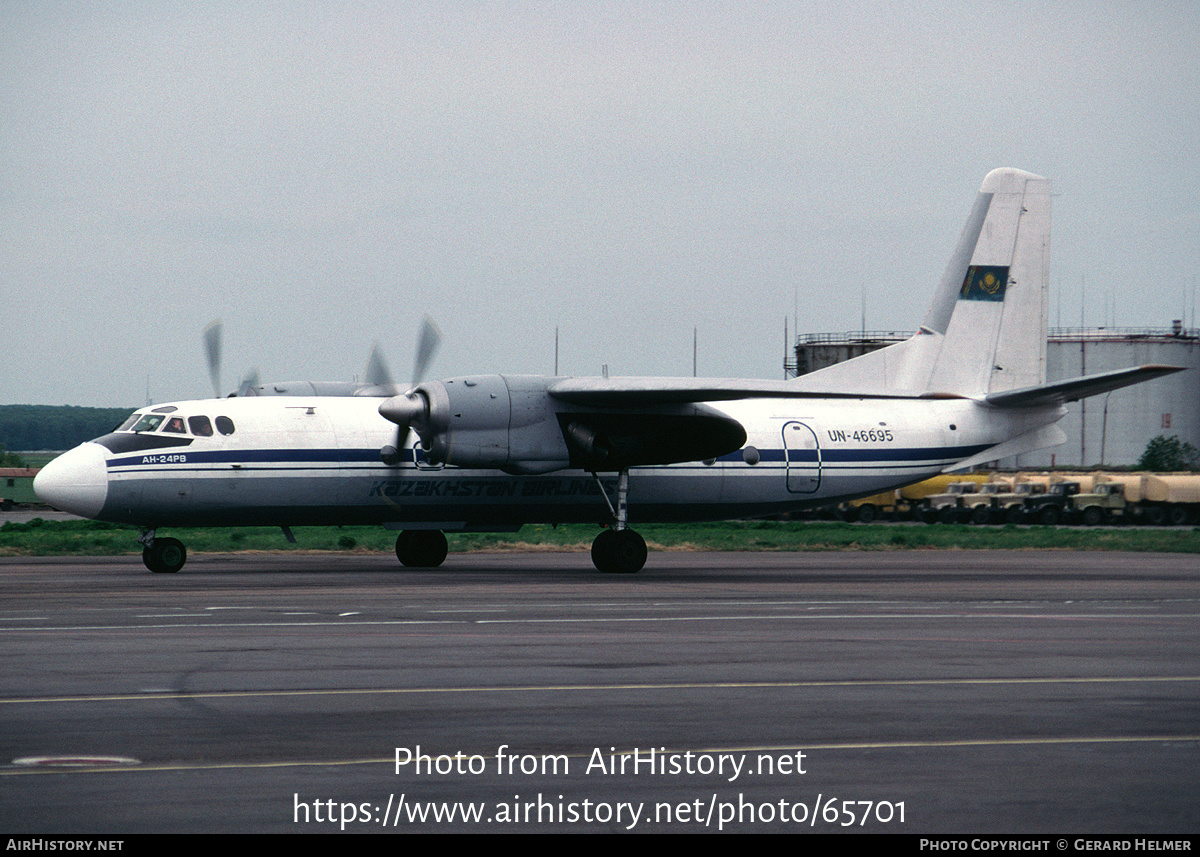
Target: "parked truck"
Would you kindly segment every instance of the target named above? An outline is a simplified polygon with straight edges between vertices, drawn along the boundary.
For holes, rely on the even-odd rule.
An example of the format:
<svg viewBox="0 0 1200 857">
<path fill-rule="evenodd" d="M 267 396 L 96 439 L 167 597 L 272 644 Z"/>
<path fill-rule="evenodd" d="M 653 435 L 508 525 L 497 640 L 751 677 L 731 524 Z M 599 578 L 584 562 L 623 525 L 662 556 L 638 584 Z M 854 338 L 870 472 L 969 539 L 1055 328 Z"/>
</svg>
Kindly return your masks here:
<svg viewBox="0 0 1200 857">
<path fill-rule="evenodd" d="M 1092 526 L 1110 522 L 1126 522 L 1128 518 L 1128 506 L 1123 483 L 1100 481 L 1096 481 L 1091 490 L 1073 495 L 1070 500 L 1079 521 L 1085 525 Z"/>
<path fill-rule="evenodd" d="M 1071 498 L 1080 492 L 1080 483 L 1076 481 L 1064 481 L 1052 483 L 1045 493 L 1031 496 L 1025 499 L 1024 517 L 1027 521 L 1052 526 L 1061 523 L 1071 523 L 1075 512 Z"/>
<path fill-rule="evenodd" d="M 980 485 L 974 481 L 958 481 L 950 484 L 944 493 L 928 495 L 923 501 L 919 512 L 921 519 L 928 523 L 964 523 L 970 520 L 971 509 L 964 505 L 964 497 L 978 494 Z"/>
<path fill-rule="evenodd" d="M 1151 525 L 1167 525 L 1179 526 L 1197 522 L 1200 518 L 1200 474 L 1123 474 L 1120 479 L 1124 486 L 1124 498 L 1131 507 L 1131 516 L 1139 522 Z"/>
<path fill-rule="evenodd" d="M 995 497 L 1004 496 L 1012 493 L 1012 484 L 1005 480 L 995 480 L 980 485 L 978 493 L 963 495 L 961 499 L 962 506 L 969 514 L 969 518 L 972 523 L 983 525 L 997 521 L 995 510 Z"/>
<path fill-rule="evenodd" d="M 1023 523 L 1026 519 L 1027 502 L 1030 498 L 1046 493 L 1047 483 L 1043 481 L 1016 481 L 1009 492 L 1001 492 L 994 494 L 991 498 L 991 520 L 996 523 Z"/>
</svg>

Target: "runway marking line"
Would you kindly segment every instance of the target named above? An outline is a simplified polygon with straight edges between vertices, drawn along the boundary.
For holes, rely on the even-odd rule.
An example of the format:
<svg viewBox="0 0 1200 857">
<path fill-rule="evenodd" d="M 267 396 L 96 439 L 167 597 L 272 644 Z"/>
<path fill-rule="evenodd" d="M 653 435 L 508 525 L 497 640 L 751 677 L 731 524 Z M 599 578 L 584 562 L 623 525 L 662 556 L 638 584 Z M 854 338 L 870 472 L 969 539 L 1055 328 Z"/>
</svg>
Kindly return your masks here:
<svg viewBox="0 0 1200 857">
<path fill-rule="evenodd" d="M 1088 684 L 1115 683 L 1200 682 L 1200 676 L 1111 676 L 1107 677 L 1057 677 L 823 680 L 741 682 L 691 682 L 546 685 L 421 687 L 417 688 L 365 688 L 183 692 L 177 691 L 116 694 L 0 698 L 0 705 L 71 703 L 79 702 L 154 701 L 180 699 L 198 700 L 203 699 L 430 694 L 445 693 L 522 693 L 535 692 L 710 689 L 764 689 L 898 686 Z"/>
<path fill-rule="evenodd" d="M 389 627 L 434 625 L 459 625 L 463 626 L 510 625 L 596 624 L 785 620 L 818 621 L 874 621 L 908 619 L 934 620 L 943 619 L 977 619 L 980 613 L 961 612 L 947 613 L 907 612 L 901 613 L 807 614 L 762 614 L 669 616 L 599 616 L 542 618 L 522 617 L 487 619 L 417 619 L 333 621 L 292 621 L 163 623 L 63 626 L 43 626 L 28 628 L 2 627 L 0 634 L 24 634 L 42 632 L 85 632 L 148 631 L 169 629 L 254 628 Z M 1178 619 L 1193 621 L 1197 615 L 1193 613 L 1076 613 L 1056 611 L 1034 613 L 989 613 L 987 618 L 992 619 L 1085 621 L 1099 619 L 1110 621 L 1116 619 L 1157 620 Z M 169 618 L 182 618 L 182 613 Z"/>
<path fill-rule="evenodd" d="M 966 739 L 942 741 L 886 741 L 753 746 L 693 749 L 693 752 L 716 753 L 761 753 L 906 749 L 944 749 L 962 747 L 1043 746 L 1049 745 L 1199 742 L 1199 734 L 1164 736 L 1109 736 L 1089 737 Z M 262 770 L 276 768 L 307 767 L 330 767 L 364 765 L 394 765 L 395 757 L 331 760 L 301 760 L 254 762 L 164 763 L 79 768 L 73 766 L 68 772 L 80 774 L 248 769 Z M 0 777 L 66 773 L 69 769 L 48 767 L 0 768 Z M 586 758 L 588 753 L 565 753 L 568 758 Z M 616 755 L 628 755 L 627 751 Z"/>
</svg>

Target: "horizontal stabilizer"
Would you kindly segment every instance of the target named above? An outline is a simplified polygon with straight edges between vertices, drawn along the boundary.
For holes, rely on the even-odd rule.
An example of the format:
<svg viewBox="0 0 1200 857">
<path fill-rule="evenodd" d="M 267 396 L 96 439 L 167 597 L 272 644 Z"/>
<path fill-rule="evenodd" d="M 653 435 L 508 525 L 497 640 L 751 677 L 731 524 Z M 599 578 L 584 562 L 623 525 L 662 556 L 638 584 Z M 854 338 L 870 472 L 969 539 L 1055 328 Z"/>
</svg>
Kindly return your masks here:
<svg viewBox="0 0 1200 857">
<path fill-rule="evenodd" d="M 1000 407 L 1030 407 L 1049 406 L 1073 401 L 1114 390 L 1184 370 L 1186 367 L 1153 364 L 1124 369 L 992 394 L 985 398 L 986 403 Z"/>
</svg>

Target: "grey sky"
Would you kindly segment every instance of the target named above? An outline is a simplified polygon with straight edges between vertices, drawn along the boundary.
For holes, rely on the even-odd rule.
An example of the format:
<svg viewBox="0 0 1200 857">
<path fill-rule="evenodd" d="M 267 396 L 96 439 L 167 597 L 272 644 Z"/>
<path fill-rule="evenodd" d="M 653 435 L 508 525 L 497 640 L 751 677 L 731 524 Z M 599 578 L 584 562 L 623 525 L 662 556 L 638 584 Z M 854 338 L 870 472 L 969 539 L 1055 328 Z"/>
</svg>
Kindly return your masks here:
<svg viewBox="0 0 1200 857">
<path fill-rule="evenodd" d="M 692 328 L 698 326 L 701 375 L 780 377 L 785 315 L 804 331 L 857 330 L 865 297 L 867 328 L 912 329 L 919 321 L 984 175 L 997 165 L 1029 169 L 1056 183 L 1050 323 L 1079 324 L 1081 283 L 1085 283 L 1088 325 L 1163 326 L 1193 311 L 1200 230 L 1200 8 L 1194 2 L 1124 3 L 572 3 L 431 2 L 328 4 L 5 2 L 0 7 L 0 300 L 6 322 L 0 402 L 119 406 L 211 395 L 200 331 L 214 317 L 225 319 L 224 393 L 254 364 L 264 379 L 348 379 L 362 372 L 372 341 L 381 341 L 396 377 L 407 376 L 422 315 L 433 315 L 445 337 L 432 374 L 551 372 L 558 325 L 562 374 L 691 374 Z"/>
</svg>

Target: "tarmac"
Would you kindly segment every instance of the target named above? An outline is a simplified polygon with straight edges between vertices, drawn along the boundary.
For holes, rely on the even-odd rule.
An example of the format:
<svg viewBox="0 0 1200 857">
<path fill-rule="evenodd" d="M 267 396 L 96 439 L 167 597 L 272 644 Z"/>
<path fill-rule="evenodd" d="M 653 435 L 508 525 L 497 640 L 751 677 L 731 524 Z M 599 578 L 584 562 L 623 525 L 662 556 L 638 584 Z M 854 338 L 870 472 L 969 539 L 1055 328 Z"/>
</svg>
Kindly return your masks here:
<svg viewBox="0 0 1200 857">
<path fill-rule="evenodd" d="M 194 554 L 179 575 L 150 575 L 137 558 L 0 558 L 0 830 L 10 834 L 244 832 L 548 831 L 1196 834 L 1200 826 L 1194 783 L 1200 748 L 1200 590 L 1194 556 L 1052 551 L 940 551 L 801 553 L 711 553 L 658 551 L 638 576 L 601 575 L 585 553 L 454 553 L 438 571 L 411 571 L 380 555 Z"/>
</svg>

